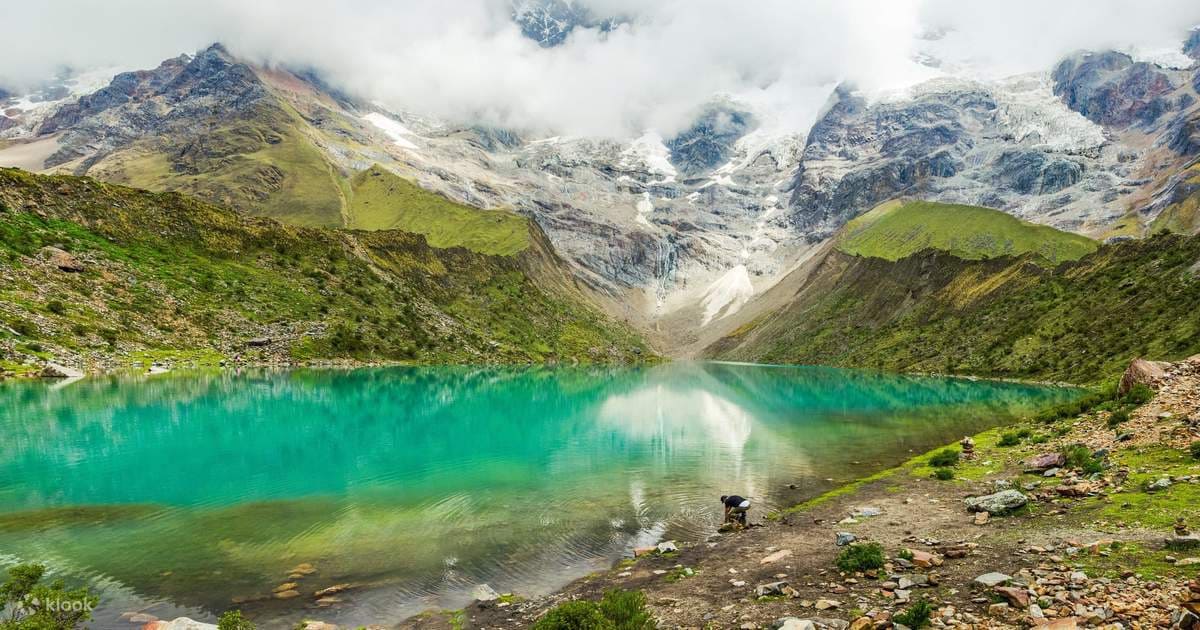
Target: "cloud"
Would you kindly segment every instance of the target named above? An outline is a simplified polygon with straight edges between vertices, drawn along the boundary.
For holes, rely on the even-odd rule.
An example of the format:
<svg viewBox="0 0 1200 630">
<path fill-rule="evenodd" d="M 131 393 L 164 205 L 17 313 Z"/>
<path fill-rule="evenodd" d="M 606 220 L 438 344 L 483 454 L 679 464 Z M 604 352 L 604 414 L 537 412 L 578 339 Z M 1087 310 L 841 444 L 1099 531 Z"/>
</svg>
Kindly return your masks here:
<svg viewBox="0 0 1200 630">
<path fill-rule="evenodd" d="M 948 0 L 835 1 L 757 0 L 742 3 L 725 0 L 591 0 L 594 14 L 627 16 L 632 19 L 608 34 L 577 28 L 561 46 L 545 49 L 523 36 L 511 20 L 508 0 L 255 0 L 180 0 L 47 0 L 6 6 L 6 48 L 0 51 L 0 84 L 27 85 L 53 73 L 56 67 L 110 65 L 150 68 L 163 59 L 221 40 L 234 52 L 259 62 L 313 67 L 339 87 L 397 108 L 460 121 L 579 134 L 626 135 L 651 126 L 668 135 L 681 128 L 713 94 L 729 94 L 771 112 L 779 126 L 806 131 L 835 84 L 848 80 L 869 91 L 901 87 L 930 76 L 933 71 L 912 61 L 916 52 L 931 49 L 955 66 L 992 74 L 1044 69 L 1072 49 L 1117 46 L 1161 47 L 1181 40 L 1185 29 L 1200 20 L 1200 7 L 1192 0 L 1128 3 L 1083 1 L 983 3 Z M 933 28 L 946 32 L 936 43 L 921 38 Z"/>
</svg>

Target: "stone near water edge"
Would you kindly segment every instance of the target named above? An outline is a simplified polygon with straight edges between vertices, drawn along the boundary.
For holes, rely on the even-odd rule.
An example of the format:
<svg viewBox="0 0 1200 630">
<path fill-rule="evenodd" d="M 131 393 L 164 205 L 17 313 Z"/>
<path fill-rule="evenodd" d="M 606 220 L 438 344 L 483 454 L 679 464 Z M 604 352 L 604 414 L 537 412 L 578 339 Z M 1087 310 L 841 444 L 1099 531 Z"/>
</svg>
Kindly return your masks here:
<svg viewBox="0 0 1200 630">
<path fill-rule="evenodd" d="M 39 374 L 41 378 L 57 378 L 74 379 L 81 378 L 86 375 L 80 370 L 52 362 L 46 362 Z"/>
<path fill-rule="evenodd" d="M 121 615 L 122 619 L 134 624 L 144 624 L 158 621 L 159 619 L 154 615 L 147 613 L 142 612 L 138 613 L 125 613 Z"/>
<path fill-rule="evenodd" d="M 968 511 L 975 512 L 985 511 L 994 516 L 1004 514 L 1028 504 L 1028 498 L 1019 491 L 1011 489 L 984 496 L 968 498 L 964 501 L 967 507 Z"/>
<path fill-rule="evenodd" d="M 289 572 L 289 574 L 311 575 L 311 574 L 316 573 L 317 569 L 310 563 L 301 563 L 292 568 Z"/>
<path fill-rule="evenodd" d="M 300 592 L 294 589 L 290 589 L 288 590 L 278 591 L 273 594 L 274 598 L 283 600 L 295 598 L 300 596 Z"/>
<path fill-rule="evenodd" d="M 1122 376 L 1118 388 L 1118 394 L 1123 395 L 1131 391 L 1134 386 L 1141 384 L 1156 390 L 1157 382 L 1166 377 L 1165 367 L 1170 366 L 1167 363 L 1136 358 L 1130 364 Z"/>
<path fill-rule="evenodd" d="M 1006 584 L 1012 580 L 1011 576 L 997 572 L 990 572 L 979 576 L 974 579 L 974 582 L 990 588 Z"/>
<path fill-rule="evenodd" d="M 472 591 L 472 597 L 474 601 L 489 602 L 499 599 L 500 595 L 486 583 L 477 585 Z"/>
<path fill-rule="evenodd" d="M 305 620 L 302 624 L 301 630 L 338 630 L 338 625 L 316 620 Z"/>
<path fill-rule="evenodd" d="M 774 630 L 816 630 L 815 624 L 810 620 L 793 617 L 786 617 L 777 620 L 770 626 Z"/>
<path fill-rule="evenodd" d="M 168 621 L 161 620 L 149 622 L 143 626 L 143 630 L 216 630 L 216 625 L 196 621 L 186 617 L 181 617 Z"/>
<path fill-rule="evenodd" d="M 856 541 L 858 537 L 854 534 L 849 532 L 838 532 L 836 535 L 836 545 L 840 547 L 848 545 Z"/>
<path fill-rule="evenodd" d="M 657 544 L 656 549 L 658 553 L 669 553 L 678 551 L 678 547 L 674 541 L 664 541 Z"/>
<path fill-rule="evenodd" d="M 284 583 L 277 586 L 273 589 L 273 592 L 278 593 L 283 591 L 294 590 L 297 588 L 298 584 L 294 582 L 287 582 L 289 583 Z"/>
<path fill-rule="evenodd" d="M 769 564 L 775 562 L 792 555 L 792 551 L 788 549 L 784 549 L 775 552 L 761 559 L 759 564 Z"/>
<path fill-rule="evenodd" d="M 343 602 L 340 598 L 333 596 L 325 597 L 317 599 L 315 603 L 319 607 L 325 608 L 334 606 L 334 605 Z"/>
<path fill-rule="evenodd" d="M 339 583 L 314 592 L 314 597 L 319 598 L 334 595 L 350 589 L 351 585 L 347 583 Z"/>
</svg>

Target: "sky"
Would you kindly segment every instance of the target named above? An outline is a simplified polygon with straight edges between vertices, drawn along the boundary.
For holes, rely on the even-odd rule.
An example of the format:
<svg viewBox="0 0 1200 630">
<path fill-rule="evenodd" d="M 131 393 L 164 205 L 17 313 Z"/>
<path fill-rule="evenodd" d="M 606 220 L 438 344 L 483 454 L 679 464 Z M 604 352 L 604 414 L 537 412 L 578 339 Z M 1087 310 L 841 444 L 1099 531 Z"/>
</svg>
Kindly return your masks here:
<svg viewBox="0 0 1200 630">
<path fill-rule="evenodd" d="M 55 73 L 56 68 L 110 66 L 142 69 L 217 41 L 254 62 L 317 69 L 331 84 L 389 107 L 449 120 L 580 135 L 627 136 L 649 128 L 668 135 L 686 126 L 715 95 L 727 95 L 751 104 L 774 125 L 806 132 L 838 83 L 848 82 L 867 93 L 895 90 L 944 73 L 987 78 L 1050 69 L 1057 60 L 1078 49 L 1115 49 L 1148 52 L 1177 49 L 1191 26 L 1200 23 L 1200 3 L 1195 0 L 1076 0 L 987 2 L 980 0 L 594 0 L 585 2 L 595 15 L 627 18 L 614 32 L 578 28 L 560 47 L 542 48 L 523 35 L 511 19 L 511 0 L 42 0 L 5 6 L 5 35 L 0 50 L 0 86 L 20 89 Z M 939 70 L 916 63 L 918 53 L 933 53 L 944 62 Z"/>
</svg>

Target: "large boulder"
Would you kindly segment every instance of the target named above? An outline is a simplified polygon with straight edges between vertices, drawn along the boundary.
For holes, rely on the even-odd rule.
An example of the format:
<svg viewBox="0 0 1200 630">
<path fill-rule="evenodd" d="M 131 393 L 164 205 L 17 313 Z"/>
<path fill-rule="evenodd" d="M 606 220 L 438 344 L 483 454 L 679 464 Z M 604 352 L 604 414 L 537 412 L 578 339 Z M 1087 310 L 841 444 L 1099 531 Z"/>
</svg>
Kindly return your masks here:
<svg viewBox="0 0 1200 630">
<path fill-rule="evenodd" d="M 1150 361 L 1136 357 L 1131 363 L 1123 375 L 1118 388 L 1118 393 L 1122 395 L 1127 394 L 1136 384 L 1143 384 L 1155 390 L 1159 381 L 1166 377 L 1165 369 L 1169 364 L 1164 362 Z"/>
<path fill-rule="evenodd" d="M 77 273 L 85 271 L 85 266 L 73 256 L 69 253 L 59 248 L 51 246 L 41 248 L 40 255 L 52 265 L 61 271 L 66 272 Z"/>
<path fill-rule="evenodd" d="M 965 501 L 968 511 L 973 512 L 987 512 L 992 515 L 1001 515 L 1024 506 L 1028 503 L 1028 497 L 1013 488 L 988 495 L 968 498 Z"/>
</svg>

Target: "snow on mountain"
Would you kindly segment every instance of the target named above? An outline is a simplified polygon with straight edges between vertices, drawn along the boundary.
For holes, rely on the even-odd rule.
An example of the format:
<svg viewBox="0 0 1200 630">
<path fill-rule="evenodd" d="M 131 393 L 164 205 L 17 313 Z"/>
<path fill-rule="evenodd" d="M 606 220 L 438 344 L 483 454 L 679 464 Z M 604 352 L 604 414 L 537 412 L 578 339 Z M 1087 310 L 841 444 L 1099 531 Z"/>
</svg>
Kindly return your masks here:
<svg viewBox="0 0 1200 630">
<path fill-rule="evenodd" d="M 751 299 L 755 292 L 750 277 L 749 271 L 745 265 L 737 265 L 729 270 L 709 286 L 701 296 L 701 306 L 703 310 L 701 326 L 706 326 L 716 319 L 727 317 L 735 313 Z"/>
<path fill-rule="evenodd" d="M 621 165 L 626 168 L 641 169 L 653 174 L 659 175 L 664 178 L 656 183 L 662 184 L 673 183 L 678 175 L 677 170 L 670 160 L 670 152 L 664 143 L 663 138 L 656 132 L 649 130 L 631 142 L 630 146 L 621 154 Z"/>
<path fill-rule="evenodd" d="M 399 122 L 380 113 L 376 112 L 372 112 L 361 117 L 376 127 L 384 133 L 395 144 L 403 148 L 416 151 L 419 147 L 407 138 L 412 137 L 418 137 L 412 131 Z"/>
<path fill-rule="evenodd" d="M 0 97 L 0 118 L 8 121 L 0 125 L 0 138 L 10 138 L 28 135 L 44 120 L 63 105 L 78 100 L 81 96 L 92 93 L 108 85 L 114 77 L 126 69 L 114 67 L 106 67 L 77 72 L 67 72 L 60 76 L 48 80 L 32 92 L 20 95 L 13 95 L 6 99 Z"/>
<path fill-rule="evenodd" d="M 1053 92 L 1049 73 L 1034 73 L 1017 76 L 991 83 L 988 87 L 997 103 L 997 121 L 1020 144 L 1049 151 L 1076 152 L 1100 147 L 1106 140 L 1102 127 L 1069 108 Z"/>
</svg>

